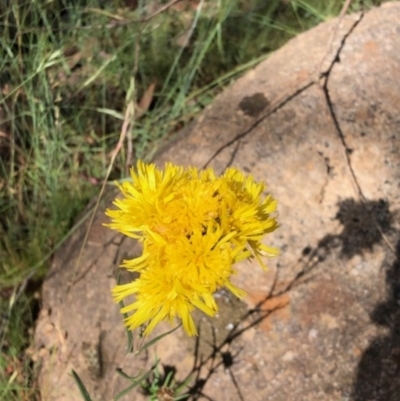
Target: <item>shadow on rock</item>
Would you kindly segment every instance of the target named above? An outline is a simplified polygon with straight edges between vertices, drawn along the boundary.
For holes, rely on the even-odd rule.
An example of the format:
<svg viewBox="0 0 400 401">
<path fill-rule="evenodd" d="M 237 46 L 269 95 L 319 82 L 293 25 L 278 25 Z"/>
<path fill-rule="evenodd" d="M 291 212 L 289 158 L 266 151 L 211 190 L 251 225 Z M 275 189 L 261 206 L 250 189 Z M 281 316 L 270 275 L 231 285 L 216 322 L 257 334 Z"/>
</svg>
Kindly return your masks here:
<svg viewBox="0 0 400 401">
<path fill-rule="evenodd" d="M 207 342 L 209 346 L 209 354 L 203 355 L 201 351 L 201 339 L 204 333 L 202 325 L 199 326 L 199 336 L 197 337 L 194 352 L 194 361 L 192 369 L 186 378 L 192 378 L 192 384 L 189 390 L 190 400 L 206 399 L 210 401 L 217 401 L 204 393 L 204 389 L 207 383 L 216 372 L 222 368 L 230 376 L 231 382 L 240 401 L 244 401 L 245 398 L 232 368 L 236 363 L 240 362 L 240 357 L 243 347 L 238 345 L 236 342 L 246 331 L 258 325 L 278 310 L 285 306 L 279 304 L 267 309 L 262 308 L 264 304 L 273 297 L 272 293 L 276 283 L 274 283 L 273 287 L 263 300 L 256 304 L 254 308 L 242 315 L 232 327 L 231 331 L 225 336 L 219 339 L 216 330 L 212 325 L 211 330 L 211 338 Z"/>
<path fill-rule="evenodd" d="M 371 319 L 375 324 L 389 328 L 389 334 L 385 336 L 380 336 L 374 339 L 364 353 L 359 363 L 357 374 L 353 389 L 352 400 L 357 401 L 398 401 L 400 398 L 400 239 L 396 246 L 396 259 L 392 265 L 387 268 L 386 281 L 388 289 L 388 297 L 386 301 L 378 305 L 371 315 Z"/>
<path fill-rule="evenodd" d="M 319 244 L 319 248 L 325 248 L 327 249 L 332 247 L 341 246 L 340 253 L 342 257 L 349 259 L 356 255 L 361 253 L 366 250 L 372 250 L 374 245 L 379 243 L 382 239 L 382 234 L 387 232 L 391 229 L 392 219 L 389 209 L 389 204 L 383 200 L 362 202 L 357 202 L 353 199 L 346 199 L 339 204 L 339 210 L 336 217 L 344 227 L 343 231 L 337 236 L 329 235 L 323 238 Z"/>
<path fill-rule="evenodd" d="M 386 269 L 387 300 L 376 306 L 370 317 L 373 323 L 382 327 L 388 327 L 389 335 L 376 337 L 364 352 L 359 363 L 353 388 L 352 401 L 400 401 L 400 239 L 396 245 L 394 262 L 382 267 Z M 341 256 L 349 259 L 365 250 L 372 250 L 374 245 L 382 241 L 382 235 L 391 231 L 393 218 L 390 213 L 388 203 L 382 200 L 368 202 L 361 204 L 349 199 L 342 202 L 336 217 L 344 226 L 343 231 L 337 236 L 327 236 L 318 245 L 326 250 L 335 246 L 341 246 Z"/>
<path fill-rule="evenodd" d="M 372 322 L 381 327 L 386 327 L 390 333 L 375 338 L 364 352 L 359 362 L 352 391 L 352 401 L 400 401 L 400 240 L 398 240 L 395 250 L 395 256 L 391 255 L 391 259 L 383 267 L 386 271 L 387 299 L 376 306 L 370 316 Z M 333 248 L 340 248 L 341 257 L 348 259 L 367 250 L 372 250 L 374 245 L 382 242 L 383 234 L 395 232 L 392 227 L 393 217 L 389 210 L 389 204 L 382 200 L 358 203 L 351 199 L 347 199 L 340 203 L 336 218 L 345 226 L 339 235 L 328 235 L 320 241 L 317 250 L 320 261 Z"/>
<path fill-rule="evenodd" d="M 388 329 L 388 334 L 378 336 L 372 341 L 361 357 L 355 375 L 351 397 L 351 401 L 400 401 L 400 240 L 397 241 L 394 256 L 391 252 L 382 268 L 386 270 L 387 299 L 376 306 L 370 316 L 372 322 L 377 325 Z M 325 260 L 328 255 L 336 248 L 341 258 L 350 259 L 356 255 L 361 255 L 365 251 L 372 251 L 374 246 L 383 242 L 383 235 L 387 234 L 399 236 L 392 227 L 393 217 L 390 212 L 388 203 L 383 200 L 369 201 L 361 203 L 351 199 L 346 199 L 339 204 L 339 210 L 336 216 L 343 226 L 343 230 L 337 235 L 330 234 L 321 239 L 315 249 L 308 247 L 303 250 L 303 257 L 307 257 L 308 261 L 294 282 L 304 280 L 308 273 L 319 263 Z"/>
<path fill-rule="evenodd" d="M 303 267 L 293 280 L 276 296 L 288 291 L 295 286 L 307 280 L 309 273 L 322 262 L 335 250 L 339 251 L 339 256 L 344 259 L 350 259 L 356 255 L 360 255 L 366 250 L 372 251 L 374 246 L 382 241 L 382 235 L 392 231 L 392 224 L 393 218 L 389 209 L 389 203 L 381 199 L 377 200 L 361 202 L 357 202 L 353 199 L 346 199 L 339 203 L 339 209 L 335 217 L 343 226 L 343 230 L 337 235 L 329 234 L 322 238 L 314 249 L 309 246 L 305 247 L 302 252 L 302 257 L 298 261 L 303 263 Z"/>
</svg>

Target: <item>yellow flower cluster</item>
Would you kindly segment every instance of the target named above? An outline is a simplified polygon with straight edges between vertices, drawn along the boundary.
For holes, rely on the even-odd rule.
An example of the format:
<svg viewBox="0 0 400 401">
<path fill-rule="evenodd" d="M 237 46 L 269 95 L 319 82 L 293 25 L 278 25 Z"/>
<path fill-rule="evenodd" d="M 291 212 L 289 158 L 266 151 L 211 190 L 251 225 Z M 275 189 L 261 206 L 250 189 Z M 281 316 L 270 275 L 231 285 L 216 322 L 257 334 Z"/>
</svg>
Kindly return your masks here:
<svg viewBox="0 0 400 401">
<path fill-rule="evenodd" d="M 118 210 L 107 210 L 106 214 L 113 219 L 108 226 L 143 243 L 143 252 L 140 257 L 122 262 L 122 267 L 140 274 L 139 278 L 130 283 L 116 286 L 113 290 L 114 299 L 118 302 L 130 295 L 135 295 L 135 301 L 121 309 L 122 314 L 131 312 L 125 323 L 131 330 L 146 324 L 145 334 L 149 334 L 161 320 L 173 320 L 176 316 L 181 319 L 185 330 L 190 336 L 197 333 L 191 314 L 195 307 L 212 317 L 218 312 L 213 295 L 218 288 L 225 287 L 240 298 L 245 294 L 229 281 L 234 272 L 233 265 L 240 260 L 255 257 L 265 269 L 261 256 L 276 255 L 278 251 L 261 243 L 263 236 L 277 228 L 276 218 L 270 215 L 276 210 L 276 201 L 269 195 L 263 199 L 264 184 L 255 182 L 251 175 L 246 176 L 235 168 L 230 168 L 218 178 L 212 169 L 200 171 L 196 168 L 186 168 L 167 163 L 163 172 L 154 165 L 138 161 L 137 170 L 131 169 L 132 182 L 118 184 L 124 198 L 113 201 Z"/>
</svg>

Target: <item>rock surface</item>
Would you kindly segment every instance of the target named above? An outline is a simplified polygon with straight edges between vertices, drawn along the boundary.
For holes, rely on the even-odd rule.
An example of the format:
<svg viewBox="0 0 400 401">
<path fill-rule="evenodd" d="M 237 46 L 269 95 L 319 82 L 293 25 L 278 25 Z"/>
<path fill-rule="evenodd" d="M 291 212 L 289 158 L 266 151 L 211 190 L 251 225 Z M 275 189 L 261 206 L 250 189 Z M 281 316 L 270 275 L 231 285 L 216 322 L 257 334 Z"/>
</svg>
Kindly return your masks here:
<svg viewBox="0 0 400 401">
<path fill-rule="evenodd" d="M 400 3 L 387 3 L 380 8 L 325 23 L 294 39 L 223 92 L 197 121 L 187 128 L 157 155 L 155 162 L 161 166 L 167 161 L 201 167 L 211 164 L 219 173 L 232 164 L 268 183 L 269 190 L 279 201 L 280 229 L 266 240 L 281 248 L 281 256 L 269 262 L 270 270 L 266 273 L 254 263 L 241 263 L 235 282 L 249 294 L 242 302 L 221 291 L 216 295 L 221 310 L 218 318 L 210 319 L 195 315 L 201 332 L 197 339 L 189 339 L 179 330 L 157 343 L 156 352 L 168 369 L 174 368 L 178 381 L 192 374 L 191 399 L 225 400 L 322 401 L 344 400 L 363 401 L 400 401 L 400 51 Z M 109 400 L 128 383 L 114 371 L 119 366 L 132 375 L 154 362 L 154 351 L 135 358 L 126 352 L 126 337 L 118 307 L 111 299 L 110 290 L 115 284 L 114 271 L 123 258 L 135 256 L 139 251 L 133 242 L 104 227 L 103 207 L 98 213 L 79 267 L 74 267 L 87 225 L 83 225 L 55 256 L 52 268 L 43 286 L 42 309 L 35 333 L 36 354 L 40 368 L 39 379 L 43 401 L 66 401 L 82 399 L 71 377 L 71 369 L 75 369 L 87 386 L 94 400 Z M 143 393 L 121 399 L 145 399 Z M 159 327 L 156 334 L 169 329 L 168 325 Z"/>
</svg>

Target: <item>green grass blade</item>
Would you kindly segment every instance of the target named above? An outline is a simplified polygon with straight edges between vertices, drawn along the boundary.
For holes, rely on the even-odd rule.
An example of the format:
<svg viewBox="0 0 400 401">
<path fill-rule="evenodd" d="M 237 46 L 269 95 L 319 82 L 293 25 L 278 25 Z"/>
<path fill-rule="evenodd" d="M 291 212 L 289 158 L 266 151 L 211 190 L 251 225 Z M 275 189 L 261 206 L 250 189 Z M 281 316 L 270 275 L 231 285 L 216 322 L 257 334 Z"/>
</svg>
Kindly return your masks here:
<svg viewBox="0 0 400 401">
<path fill-rule="evenodd" d="M 149 377 L 152 372 L 152 370 L 151 370 L 147 372 L 138 379 L 137 380 L 133 380 L 131 384 L 123 390 L 117 394 L 114 398 L 114 401 L 116 401 L 118 400 L 130 392 L 135 388 L 140 385 Z"/>
<path fill-rule="evenodd" d="M 76 370 L 72 370 L 72 373 L 71 371 L 74 380 L 78 387 L 84 400 L 85 401 L 92 401 L 91 397 L 82 381 L 79 376 L 75 371 Z"/>
<path fill-rule="evenodd" d="M 171 330 L 156 337 L 145 344 L 137 351 L 136 350 L 136 355 L 138 355 L 142 352 L 147 349 L 154 344 L 166 336 L 170 334 L 182 326 L 180 323 L 179 325 Z"/>
</svg>

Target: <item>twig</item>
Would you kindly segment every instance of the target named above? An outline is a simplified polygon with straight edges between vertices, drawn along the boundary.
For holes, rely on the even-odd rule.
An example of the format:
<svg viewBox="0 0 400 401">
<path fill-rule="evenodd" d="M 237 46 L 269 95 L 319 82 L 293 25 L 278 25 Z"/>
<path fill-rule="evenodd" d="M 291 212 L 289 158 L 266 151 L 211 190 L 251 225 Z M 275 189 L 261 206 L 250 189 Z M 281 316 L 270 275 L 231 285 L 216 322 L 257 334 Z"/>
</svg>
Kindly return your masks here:
<svg viewBox="0 0 400 401">
<path fill-rule="evenodd" d="M 80 29 L 86 29 L 101 28 L 105 27 L 107 29 L 111 29 L 117 27 L 124 26 L 128 25 L 132 23 L 146 23 L 172 6 L 179 2 L 183 1 L 185 0 L 173 0 L 168 3 L 162 6 L 157 10 L 149 16 L 138 19 L 128 19 L 118 18 L 115 16 L 113 16 L 114 19 L 115 20 L 104 26 L 98 25 L 96 26 L 80 27 Z M 87 11 L 96 11 L 98 10 L 88 8 Z"/>
<path fill-rule="evenodd" d="M 160 7 L 159 9 L 149 16 L 145 18 L 139 20 L 138 22 L 147 22 L 159 14 L 165 11 L 172 6 L 177 3 L 182 1 L 184 0 L 173 0 L 171 1 L 165 5 Z"/>
<path fill-rule="evenodd" d="M 80 249 L 78 257 L 76 261 L 73 275 L 71 280 L 67 289 L 67 295 L 75 279 L 76 275 L 85 246 L 87 242 L 90 231 L 92 226 L 103 194 L 109 177 L 116 158 L 121 149 L 128 132 L 133 126 L 135 108 L 134 97 L 135 89 L 135 85 L 134 78 L 132 78 L 131 85 L 127 95 L 127 105 L 122 126 L 120 135 L 119 140 L 113 152 L 112 153 L 110 162 L 99 194 L 86 231 L 85 236 Z"/>
<path fill-rule="evenodd" d="M 134 60 L 133 77 L 136 77 L 137 75 L 139 65 L 140 47 L 140 43 L 142 30 L 141 25 L 135 38 Z M 132 129 L 129 129 L 127 133 L 127 154 L 125 166 L 126 170 L 126 174 L 128 173 L 128 169 L 132 162 L 133 146 Z"/>
</svg>

